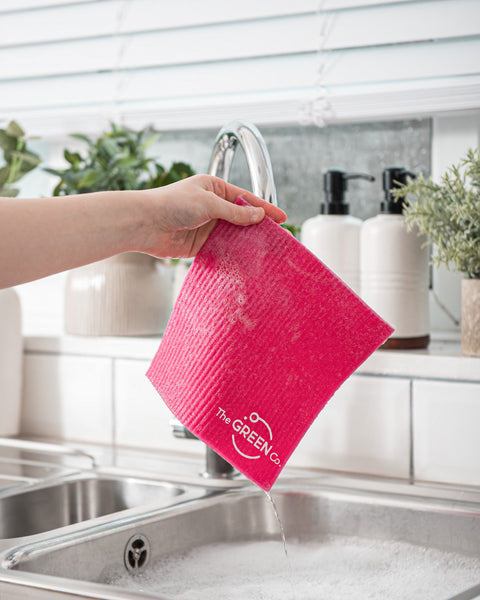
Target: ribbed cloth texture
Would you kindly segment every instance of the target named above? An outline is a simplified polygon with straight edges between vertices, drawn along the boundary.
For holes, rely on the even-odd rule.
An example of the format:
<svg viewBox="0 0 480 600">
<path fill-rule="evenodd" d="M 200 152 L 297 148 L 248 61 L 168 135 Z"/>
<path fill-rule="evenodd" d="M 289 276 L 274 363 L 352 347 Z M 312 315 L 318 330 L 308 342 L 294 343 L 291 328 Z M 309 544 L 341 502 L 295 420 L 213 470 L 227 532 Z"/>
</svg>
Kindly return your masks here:
<svg viewBox="0 0 480 600">
<path fill-rule="evenodd" d="M 260 224 L 243 228 L 221 220 L 195 259 L 179 295 L 158 351 L 146 374 L 173 414 L 193 433 L 264 490 L 269 490 L 310 425 L 337 389 L 375 349 L 379 347 L 392 332 L 392 328 L 380 318 L 334 274 L 288 232 L 267 217 Z"/>
</svg>

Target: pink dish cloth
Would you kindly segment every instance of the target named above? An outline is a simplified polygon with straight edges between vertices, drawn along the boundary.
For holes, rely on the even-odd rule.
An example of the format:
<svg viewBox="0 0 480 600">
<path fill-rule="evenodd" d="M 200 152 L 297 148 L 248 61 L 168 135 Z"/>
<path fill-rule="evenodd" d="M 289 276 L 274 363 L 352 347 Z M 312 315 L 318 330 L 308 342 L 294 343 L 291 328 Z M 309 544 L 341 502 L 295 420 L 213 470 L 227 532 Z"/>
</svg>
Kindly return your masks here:
<svg viewBox="0 0 480 600">
<path fill-rule="evenodd" d="M 260 224 L 243 227 L 220 221 L 196 257 L 187 275 L 158 350 L 148 371 L 147 376 L 173 414 L 194 434 L 262 489 L 269 490 L 313 421 L 339 387 L 371 353 L 387 339 L 393 330 L 332 272 L 287 231 L 267 217 Z M 236 204 L 248 204 L 241 197 Z"/>
</svg>

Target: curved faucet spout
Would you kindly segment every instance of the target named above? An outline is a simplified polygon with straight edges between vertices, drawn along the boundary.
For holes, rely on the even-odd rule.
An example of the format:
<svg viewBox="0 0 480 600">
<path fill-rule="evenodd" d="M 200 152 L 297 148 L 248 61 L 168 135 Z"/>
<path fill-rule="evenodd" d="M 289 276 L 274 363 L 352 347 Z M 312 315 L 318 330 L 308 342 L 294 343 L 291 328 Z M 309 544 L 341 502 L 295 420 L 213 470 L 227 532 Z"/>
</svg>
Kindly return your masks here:
<svg viewBox="0 0 480 600">
<path fill-rule="evenodd" d="M 277 206 L 277 199 L 270 157 L 264 140 L 257 127 L 250 123 L 240 120 L 236 120 L 224 126 L 217 136 L 209 167 L 209 174 L 228 180 L 232 163 L 237 145 L 240 144 L 245 153 L 252 184 L 252 192 L 259 197 L 268 201 Z"/>
</svg>

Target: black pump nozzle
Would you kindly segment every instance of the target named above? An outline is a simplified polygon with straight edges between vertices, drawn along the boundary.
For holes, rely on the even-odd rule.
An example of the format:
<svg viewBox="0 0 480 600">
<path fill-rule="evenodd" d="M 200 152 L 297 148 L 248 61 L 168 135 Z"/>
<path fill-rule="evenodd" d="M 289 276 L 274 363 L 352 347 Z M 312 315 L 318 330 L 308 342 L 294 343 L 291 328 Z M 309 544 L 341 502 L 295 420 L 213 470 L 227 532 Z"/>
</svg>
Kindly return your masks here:
<svg viewBox="0 0 480 600">
<path fill-rule="evenodd" d="M 381 204 L 381 213 L 398 214 L 403 214 L 403 201 L 395 201 L 392 190 L 406 184 L 407 182 L 407 178 L 415 178 L 417 175 L 409 171 L 402 167 L 389 167 L 384 170 L 382 176 L 383 184 L 383 188 L 385 192 L 385 199 Z"/>
<path fill-rule="evenodd" d="M 349 214 L 349 206 L 344 199 L 344 193 L 347 189 L 347 181 L 350 179 L 365 179 L 369 181 L 374 181 L 375 179 L 372 175 L 361 173 L 346 173 L 341 170 L 332 170 L 324 172 L 324 189 L 326 197 L 326 201 L 321 204 L 321 214 L 335 214 L 342 215 Z"/>
</svg>

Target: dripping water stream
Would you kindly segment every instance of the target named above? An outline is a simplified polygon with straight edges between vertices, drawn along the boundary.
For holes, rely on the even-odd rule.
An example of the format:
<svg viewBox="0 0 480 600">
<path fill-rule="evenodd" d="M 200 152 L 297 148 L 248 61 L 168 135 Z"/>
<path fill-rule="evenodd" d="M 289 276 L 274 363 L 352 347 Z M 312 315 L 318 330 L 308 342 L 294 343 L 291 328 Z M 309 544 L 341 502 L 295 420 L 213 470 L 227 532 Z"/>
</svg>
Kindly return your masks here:
<svg viewBox="0 0 480 600">
<path fill-rule="evenodd" d="M 287 564 L 288 574 L 291 590 L 291 596 L 292 600 L 296 600 L 295 589 L 293 581 L 293 571 L 291 562 L 288 553 L 284 526 L 279 514 L 278 509 L 274 500 L 270 492 L 265 491 L 265 494 L 269 502 L 272 507 L 275 517 L 278 523 L 281 535 L 283 546 L 284 553 Z"/>
</svg>

